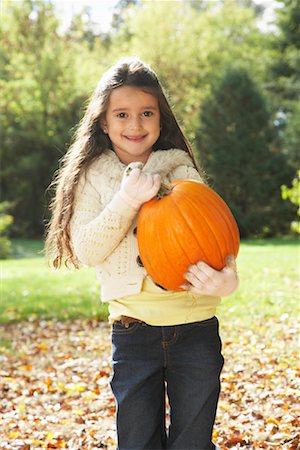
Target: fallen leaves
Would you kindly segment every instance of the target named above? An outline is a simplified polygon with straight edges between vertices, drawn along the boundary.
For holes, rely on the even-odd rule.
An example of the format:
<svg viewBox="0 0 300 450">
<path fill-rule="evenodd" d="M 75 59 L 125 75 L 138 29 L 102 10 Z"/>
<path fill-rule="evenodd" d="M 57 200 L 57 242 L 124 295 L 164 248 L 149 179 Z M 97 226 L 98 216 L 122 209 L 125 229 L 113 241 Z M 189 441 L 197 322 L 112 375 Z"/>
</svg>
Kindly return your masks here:
<svg viewBox="0 0 300 450">
<path fill-rule="evenodd" d="M 54 449 L 91 450 L 99 448 L 111 450 L 116 448 L 115 403 L 109 386 L 110 368 L 110 345 L 109 326 L 104 323 L 77 320 L 72 322 L 43 321 L 21 323 L 3 326 L 0 338 L 2 344 L 0 362 L 0 450 L 26 450 L 50 448 Z M 249 329 L 237 321 L 234 328 L 221 324 L 221 332 L 223 340 L 223 351 L 226 361 L 222 375 L 222 388 L 214 435 L 215 442 L 222 450 L 233 449 L 244 449 L 295 450 L 299 449 L 298 421 L 299 411 L 297 400 L 299 373 L 297 365 L 297 335 L 295 326 L 284 326 L 281 320 L 276 321 L 269 320 L 258 323 L 255 330 Z"/>
<path fill-rule="evenodd" d="M 223 337 L 223 351 L 225 358 L 225 366 L 221 377 L 222 385 L 216 428 L 219 432 L 216 441 L 222 450 L 230 448 L 239 449 L 281 449 L 294 450 L 299 449 L 299 405 L 298 401 L 299 377 L 299 369 L 297 365 L 297 357 L 298 349 L 296 328 L 281 322 L 269 319 L 263 322 L 257 322 L 256 329 L 248 329 L 237 322 L 236 329 L 224 330 Z"/>
<path fill-rule="evenodd" d="M 43 322 L 21 323 L 4 327 L 4 335 L 11 338 L 13 351 L 9 350 L 2 354 L 0 371 L 1 381 L 0 449 L 13 449 L 64 448 L 73 449 L 106 448 L 116 448 L 114 416 L 115 412 L 114 400 L 109 387 L 110 365 L 110 342 L 108 325 L 96 322 L 71 322 L 41 321 Z"/>
</svg>

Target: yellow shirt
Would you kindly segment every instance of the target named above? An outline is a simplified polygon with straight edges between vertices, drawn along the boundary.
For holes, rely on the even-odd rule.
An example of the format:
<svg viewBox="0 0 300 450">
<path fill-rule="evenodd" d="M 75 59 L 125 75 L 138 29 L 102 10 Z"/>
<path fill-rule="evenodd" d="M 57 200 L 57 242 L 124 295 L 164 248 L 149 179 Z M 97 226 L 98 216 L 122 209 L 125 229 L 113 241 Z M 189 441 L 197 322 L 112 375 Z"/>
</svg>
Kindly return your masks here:
<svg viewBox="0 0 300 450">
<path fill-rule="evenodd" d="M 122 315 L 136 318 L 152 326 L 170 326 L 195 322 L 209 319 L 215 315 L 216 309 L 221 300 L 220 297 L 197 295 L 184 291 L 177 292 L 169 291 L 165 291 L 154 284 L 149 277 L 145 277 L 143 282 L 142 289 L 140 293 L 119 298 L 109 303 L 109 320 L 111 323 L 120 319 Z"/>
</svg>

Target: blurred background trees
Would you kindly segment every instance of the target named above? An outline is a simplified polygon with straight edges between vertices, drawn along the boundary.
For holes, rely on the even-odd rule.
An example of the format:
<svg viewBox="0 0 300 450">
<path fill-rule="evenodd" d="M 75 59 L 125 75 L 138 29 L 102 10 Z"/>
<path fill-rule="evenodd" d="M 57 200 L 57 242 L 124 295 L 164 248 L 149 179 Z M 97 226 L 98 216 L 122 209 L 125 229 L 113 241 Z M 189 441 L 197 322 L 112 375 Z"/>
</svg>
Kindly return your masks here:
<svg viewBox="0 0 300 450">
<path fill-rule="evenodd" d="M 248 0 L 191 1 L 187 0 L 153 2 L 138 0 L 122 0 L 116 4 L 114 17 L 109 31 L 94 30 L 92 13 L 89 7 L 74 15 L 68 27 L 63 27 L 52 1 L 24 0 L 20 2 L 3 1 L 1 15 L 0 88 L 1 106 L 1 174 L 3 199 L 13 205 L 9 212 L 15 217 L 10 229 L 14 236 L 41 237 L 48 214 L 47 207 L 49 200 L 46 190 L 71 139 L 74 128 L 82 116 L 85 103 L 105 69 L 125 55 L 137 55 L 152 65 L 162 82 L 178 117 L 193 144 L 198 158 L 208 175 L 210 183 L 228 202 L 237 218 L 243 237 L 256 236 L 270 236 L 288 232 L 296 206 L 281 199 L 281 185 L 290 185 L 298 167 L 298 153 L 300 145 L 299 108 L 300 79 L 299 72 L 299 0 L 274 1 L 275 13 L 273 27 L 261 27 L 263 8 Z"/>
<path fill-rule="evenodd" d="M 211 93 L 202 104 L 201 115 L 202 126 L 198 131 L 197 143 L 200 154 L 200 159 L 215 190 L 221 194 L 231 207 L 234 214 L 238 219 L 241 236 L 247 236 L 255 234 L 257 230 L 267 236 L 286 232 L 290 224 L 287 219 L 285 223 L 281 218 L 292 219 L 288 206 L 281 202 L 281 191 L 277 188 L 294 174 L 277 145 L 277 134 L 276 129 L 271 122 L 266 100 L 246 70 L 230 67 L 214 85 Z"/>
</svg>

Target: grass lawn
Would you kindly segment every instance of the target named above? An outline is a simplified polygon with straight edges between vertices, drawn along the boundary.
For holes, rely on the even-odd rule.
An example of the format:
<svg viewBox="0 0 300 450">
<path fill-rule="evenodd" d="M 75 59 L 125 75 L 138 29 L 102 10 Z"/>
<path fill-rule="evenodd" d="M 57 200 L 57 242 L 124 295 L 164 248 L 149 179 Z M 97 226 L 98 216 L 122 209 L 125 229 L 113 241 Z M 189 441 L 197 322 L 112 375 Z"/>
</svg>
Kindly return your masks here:
<svg viewBox="0 0 300 450">
<path fill-rule="evenodd" d="M 281 315 L 294 315 L 295 319 L 299 305 L 299 268 L 300 258 L 298 240 L 272 239 L 267 240 L 250 240 L 242 242 L 237 262 L 240 279 L 240 286 L 236 293 L 227 298 L 223 299 L 220 309 L 220 315 L 226 317 L 233 313 L 243 317 L 245 321 L 249 320 L 252 322 L 255 317 L 260 318 L 264 318 L 278 317 Z"/>
<path fill-rule="evenodd" d="M 1 261 L 2 271 L 1 299 L 0 308 L 0 323 L 6 323 L 12 321 L 58 318 L 62 320 L 78 317 L 94 317 L 106 319 L 108 306 L 101 304 L 99 286 L 93 269 L 85 268 L 78 271 L 72 271 L 65 268 L 55 272 L 49 268 L 41 253 L 42 241 L 14 240 L 13 245 L 13 255 L 12 259 Z M 283 240 L 255 240 L 242 242 L 240 253 L 238 257 L 238 267 L 241 281 L 239 290 L 232 296 L 224 299 L 218 311 L 218 315 L 222 321 L 229 321 L 233 323 L 235 318 L 242 320 L 245 326 L 258 320 L 280 317 L 296 317 L 299 299 L 299 249 L 297 240 Z"/>
<path fill-rule="evenodd" d="M 41 241 L 13 240 L 12 259 L 1 261 L 2 271 L 1 299 L 0 308 L 0 323 L 5 323 L 13 321 L 56 318 L 61 320 L 82 317 L 90 318 L 92 317 L 103 318 L 107 317 L 107 306 L 101 303 L 99 286 L 93 269 L 72 270 L 65 268 L 56 271 L 51 269 L 42 254 L 43 243 Z"/>
</svg>

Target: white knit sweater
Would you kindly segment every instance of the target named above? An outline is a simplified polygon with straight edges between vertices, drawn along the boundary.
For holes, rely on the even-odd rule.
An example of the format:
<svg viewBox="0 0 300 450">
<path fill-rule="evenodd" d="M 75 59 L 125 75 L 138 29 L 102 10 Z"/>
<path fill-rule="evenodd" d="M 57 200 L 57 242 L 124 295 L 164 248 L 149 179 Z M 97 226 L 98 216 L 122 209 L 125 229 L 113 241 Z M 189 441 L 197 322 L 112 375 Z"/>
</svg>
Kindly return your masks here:
<svg viewBox="0 0 300 450">
<path fill-rule="evenodd" d="M 75 254 L 81 263 L 95 267 L 98 280 L 101 286 L 101 297 L 104 302 L 140 292 L 143 280 L 147 274 L 144 268 L 137 264 L 138 248 L 135 229 L 138 213 L 120 198 L 119 190 L 123 174 L 126 167 L 112 150 L 106 150 L 88 169 L 80 178 L 75 196 L 74 211 L 71 221 L 71 241 Z M 201 179 L 187 152 L 177 149 L 153 151 L 144 166 L 144 170 L 152 174 L 159 173 L 163 182 L 167 183 L 174 179 Z"/>
</svg>

